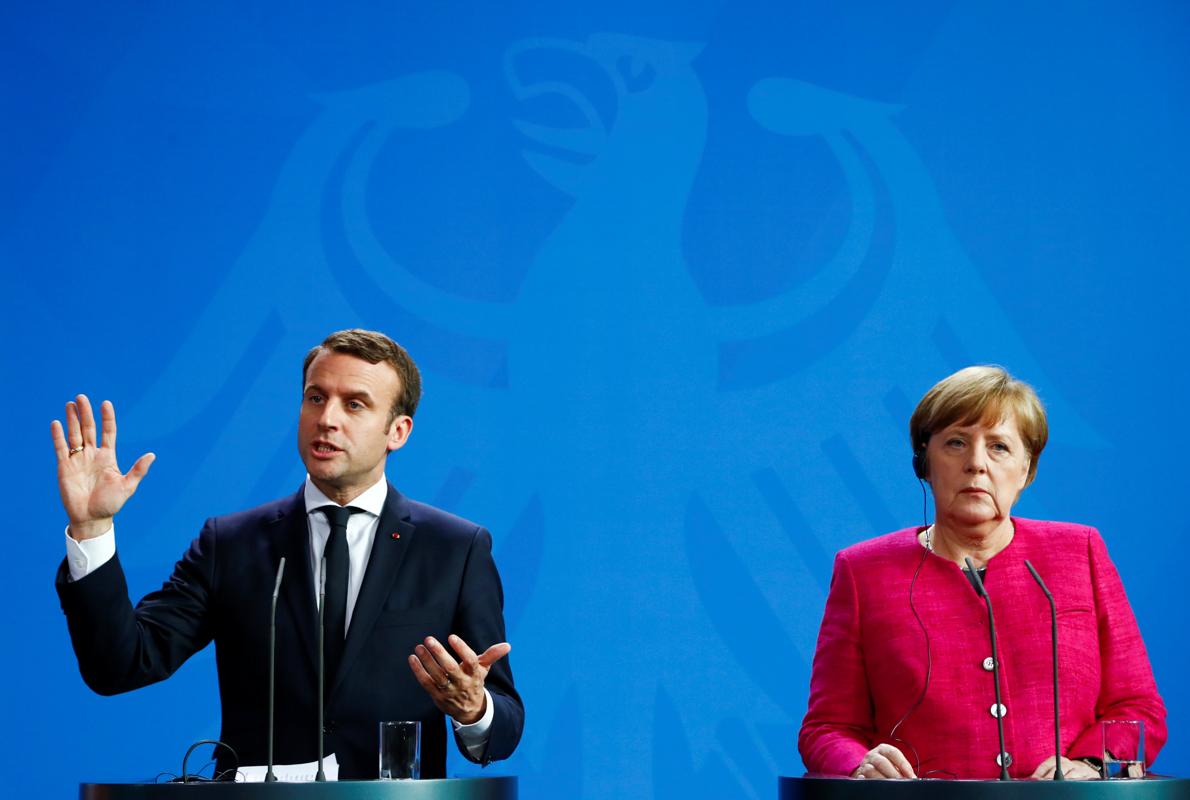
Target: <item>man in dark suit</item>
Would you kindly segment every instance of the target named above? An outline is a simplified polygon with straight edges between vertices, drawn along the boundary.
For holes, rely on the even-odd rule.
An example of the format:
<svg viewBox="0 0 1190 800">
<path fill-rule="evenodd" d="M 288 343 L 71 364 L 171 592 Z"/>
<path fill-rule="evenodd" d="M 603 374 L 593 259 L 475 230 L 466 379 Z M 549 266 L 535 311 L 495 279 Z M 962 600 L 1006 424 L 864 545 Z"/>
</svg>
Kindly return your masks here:
<svg viewBox="0 0 1190 800">
<path fill-rule="evenodd" d="M 482 764 L 508 757 L 519 743 L 524 711 L 507 662 L 501 585 L 491 554 L 491 534 L 473 523 L 401 496 L 384 478 L 386 458 L 407 442 L 420 393 L 420 375 L 405 350 L 383 334 L 354 330 L 337 332 L 309 352 L 304 365 L 298 446 L 309 477 L 297 494 L 245 512 L 209 519 L 164 586 L 132 607 L 114 543 L 114 517 L 147 472 L 155 456 L 145 453 L 125 475 L 117 467 L 115 413 L 110 401 L 101 406 L 101 440 L 89 400 L 82 394 L 66 406 L 66 425 L 52 424 L 62 502 L 68 516 L 67 555 L 55 581 L 84 681 L 101 695 L 127 691 L 168 677 L 192 654 L 215 641 L 223 716 L 221 739 L 237 751 L 241 764 L 263 764 L 267 756 L 267 642 L 271 593 L 279 559 L 287 563 L 277 614 L 277 763 L 306 763 L 317 758 L 317 601 L 325 563 L 327 660 L 325 729 L 327 753 L 336 753 L 342 778 L 376 778 L 379 720 L 422 720 L 422 777 L 445 775 L 445 716 L 450 718 L 461 753 Z M 233 766 L 228 754 L 219 752 L 218 770 Z"/>
</svg>

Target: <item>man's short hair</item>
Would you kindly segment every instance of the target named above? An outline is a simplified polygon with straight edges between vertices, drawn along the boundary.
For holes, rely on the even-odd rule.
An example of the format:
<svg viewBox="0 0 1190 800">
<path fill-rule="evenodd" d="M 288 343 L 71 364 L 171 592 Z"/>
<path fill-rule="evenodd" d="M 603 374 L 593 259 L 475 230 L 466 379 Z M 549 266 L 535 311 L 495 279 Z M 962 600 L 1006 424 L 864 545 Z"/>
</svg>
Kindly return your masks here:
<svg viewBox="0 0 1190 800">
<path fill-rule="evenodd" d="M 400 415 L 413 416 L 419 403 L 421 391 L 421 380 L 418 368 L 405 349 L 383 333 L 360 329 L 348 329 L 332 333 L 319 345 L 312 348 L 304 359 L 302 375 L 303 391 L 310 363 L 324 350 L 351 355 L 372 364 L 384 362 L 393 367 L 399 378 L 399 388 L 389 413 L 389 424 Z"/>
<path fill-rule="evenodd" d="M 933 434 L 955 424 L 968 425 L 979 422 L 993 424 L 1013 416 L 1029 458 L 1027 484 L 1032 482 L 1036 474 L 1040 456 L 1048 441 L 1048 426 L 1045 409 L 1033 388 L 1025 382 L 1015 378 L 999 365 L 983 365 L 967 367 L 941 380 L 921 399 L 910 420 L 910 439 L 915 455 L 921 456 L 922 472 L 929 473 L 925 457 L 926 447 Z"/>
</svg>

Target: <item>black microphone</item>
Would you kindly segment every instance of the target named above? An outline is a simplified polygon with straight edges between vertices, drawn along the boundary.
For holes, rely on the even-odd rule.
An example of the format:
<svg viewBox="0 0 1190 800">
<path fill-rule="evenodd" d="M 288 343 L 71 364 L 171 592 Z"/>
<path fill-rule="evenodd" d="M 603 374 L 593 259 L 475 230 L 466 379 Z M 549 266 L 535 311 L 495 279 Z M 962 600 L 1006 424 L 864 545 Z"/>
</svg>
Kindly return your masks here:
<svg viewBox="0 0 1190 800">
<path fill-rule="evenodd" d="M 1007 768 L 1008 755 L 1005 751 L 1003 716 L 1004 710 L 1001 700 L 999 673 L 999 659 L 992 606 L 991 600 L 975 567 L 970 557 L 965 557 L 965 562 L 970 573 L 977 592 L 985 601 L 988 612 L 993 665 L 993 673 L 997 722 L 999 741 L 999 753 L 998 760 L 1001 769 L 1000 780 L 1011 780 Z"/>
<path fill-rule="evenodd" d="M 285 557 L 281 557 L 277 571 L 274 590 L 272 596 L 269 641 L 269 660 L 268 709 L 269 720 L 268 735 L 268 765 L 265 782 L 276 782 L 277 778 L 274 772 L 274 730 L 275 726 L 274 713 L 275 675 L 275 653 L 276 609 L 286 561 Z"/>
<path fill-rule="evenodd" d="M 315 781 L 326 781 L 323 763 L 324 757 L 324 685 L 325 681 L 324 640 L 325 629 L 324 622 L 324 611 L 326 592 L 326 561 L 324 552 L 320 560 L 320 589 L 318 611 L 318 634 L 317 638 L 318 646 L 318 766 Z"/>
<path fill-rule="evenodd" d="M 1037 571 L 1027 559 L 1023 562 L 1045 595 L 1050 605 L 1052 629 L 1051 636 L 1052 640 L 1054 722 L 1056 766 L 1053 780 L 1065 780 L 1062 765 L 1062 756 L 1059 717 L 1058 657 L 1058 632 L 1055 602 L 1052 594 L 1048 589 Z"/>
</svg>

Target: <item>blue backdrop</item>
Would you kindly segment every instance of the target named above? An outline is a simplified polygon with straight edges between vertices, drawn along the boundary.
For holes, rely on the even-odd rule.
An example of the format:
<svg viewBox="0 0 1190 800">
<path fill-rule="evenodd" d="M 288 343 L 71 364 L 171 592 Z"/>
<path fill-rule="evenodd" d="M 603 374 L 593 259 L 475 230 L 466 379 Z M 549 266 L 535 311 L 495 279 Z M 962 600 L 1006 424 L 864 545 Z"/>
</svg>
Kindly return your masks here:
<svg viewBox="0 0 1190 800">
<path fill-rule="evenodd" d="M 505 585 L 512 659 L 529 718 L 518 755 L 491 771 L 522 775 L 523 797 L 771 797 L 776 773 L 801 773 L 794 743 L 834 550 L 922 518 L 905 429 L 914 402 L 935 380 L 970 362 L 999 362 L 1038 387 L 1050 411 L 1053 440 L 1017 513 L 1099 525 L 1126 582 L 1170 715 L 1170 740 L 1157 769 L 1190 774 L 1184 581 L 1175 570 L 1187 545 L 1187 340 L 1190 10 L 1184 3 L 746 2 L 441 3 L 36 4 L 11 13 L 4 32 L 0 244 L 5 264 L 5 413 L 15 432 L 3 640 L 4 758 L 17 792 L 66 796 L 80 780 L 134 780 L 177 769 L 186 744 L 219 732 L 213 654 L 199 653 L 169 682 L 118 698 L 96 698 L 80 682 L 50 578 L 64 551 L 48 423 L 76 391 L 117 403 L 123 466 L 150 448 L 160 457 L 120 520 L 120 551 L 136 596 L 162 581 L 204 519 L 294 491 L 304 475 L 295 450 L 301 355 L 333 328 L 378 327 L 406 344 L 424 369 L 425 397 L 411 444 L 389 462 L 389 477 L 407 493 L 490 525 Z"/>
</svg>

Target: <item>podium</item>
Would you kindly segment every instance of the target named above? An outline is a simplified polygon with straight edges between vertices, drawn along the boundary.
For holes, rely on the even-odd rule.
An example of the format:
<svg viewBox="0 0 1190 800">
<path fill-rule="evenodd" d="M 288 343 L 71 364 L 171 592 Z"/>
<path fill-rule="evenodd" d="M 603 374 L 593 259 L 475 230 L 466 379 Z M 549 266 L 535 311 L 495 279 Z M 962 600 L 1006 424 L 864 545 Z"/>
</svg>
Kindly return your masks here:
<svg viewBox="0 0 1190 800">
<path fill-rule="evenodd" d="M 333 800 L 517 800 L 517 777 L 470 778 L 391 781 L 345 781 L 286 783 L 241 783 L 223 782 L 182 784 L 178 783 L 80 784 L 79 800 L 196 800 Z"/>
<path fill-rule="evenodd" d="M 986 780 L 855 780 L 847 778 L 809 776 L 801 778 L 778 777 L 778 800 L 1190 800 L 1190 779 L 1155 776 L 1137 780 L 1047 781 L 1018 780 L 1010 781 Z"/>
</svg>

